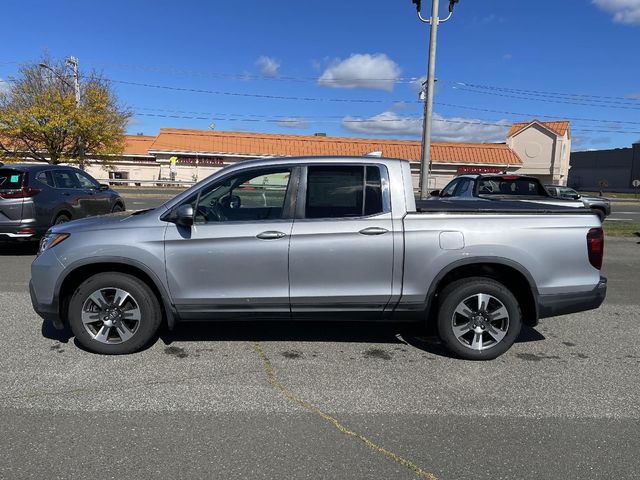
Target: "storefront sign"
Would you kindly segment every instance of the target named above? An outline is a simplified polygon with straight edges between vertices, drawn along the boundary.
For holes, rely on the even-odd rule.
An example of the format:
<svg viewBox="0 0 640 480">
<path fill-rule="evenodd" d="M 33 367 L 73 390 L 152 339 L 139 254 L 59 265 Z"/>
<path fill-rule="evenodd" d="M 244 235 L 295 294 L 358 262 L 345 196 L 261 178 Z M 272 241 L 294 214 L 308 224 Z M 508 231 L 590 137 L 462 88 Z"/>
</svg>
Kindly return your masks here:
<svg viewBox="0 0 640 480">
<path fill-rule="evenodd" d="M 206 157 L 184 156 L 179 156 L 178 159 L 178 163 L 182 165 L 196 165 L 196 163 L 201 166 L 212 165 L 223 165 L 224 163 L 223 158 L 219 157 Z"/>
<path fill-rule="evenodd" d="M 462 166 L 457 168 L 457 174 L 468 173 L 501 173 L 505 171 L 505 168 L 495 167 L 478 167 L 466 166 Z"/>
</svg>

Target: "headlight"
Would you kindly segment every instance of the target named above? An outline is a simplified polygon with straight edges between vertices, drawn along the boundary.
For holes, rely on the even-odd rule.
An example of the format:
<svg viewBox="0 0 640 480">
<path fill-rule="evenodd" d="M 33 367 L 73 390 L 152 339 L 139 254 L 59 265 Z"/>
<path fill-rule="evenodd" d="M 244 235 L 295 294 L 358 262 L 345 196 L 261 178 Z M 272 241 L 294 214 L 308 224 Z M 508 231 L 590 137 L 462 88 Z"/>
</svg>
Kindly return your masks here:
<svg viewBox="0 0 640 480">
<path fill-rule="evenodd" d="M 47 232 L 43 238 L 41 239 L 39 248 L 38 255 L 48 249 L 53 247 L 57 245 L 69 237 L 69 233 L 56 233 L 58 234 Z"/>
</svg>

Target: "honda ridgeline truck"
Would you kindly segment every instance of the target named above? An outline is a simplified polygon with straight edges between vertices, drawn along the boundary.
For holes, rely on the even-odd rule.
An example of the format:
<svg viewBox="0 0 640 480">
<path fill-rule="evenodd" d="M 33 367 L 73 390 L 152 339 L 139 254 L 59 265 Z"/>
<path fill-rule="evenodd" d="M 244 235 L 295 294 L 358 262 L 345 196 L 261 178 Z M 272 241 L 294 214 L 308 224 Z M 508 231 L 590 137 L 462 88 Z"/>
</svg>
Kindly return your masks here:
<svg viewBox="0 0 640 480">
<path fill-rule="evenodd" d="M 409 162 L 401 160 L 359 157 L 323 158 L 269 158 L 228 166 L 156 209 L 79 220 L 52 227 L 41 242 L 39 254 L 33 263 L 30 288 L 34 309 L 58 328 L 69 325 L 78 342 L 91 351 L 112 355 L 135 352 L 151 342 L 163 321 L 172 329 L 176 322 L 224 319 L 331 319 L 435 322 L 440 338 L 452 353 L 466 359 L 482 360 L 495 358 L 511 347 L 523 325 L 535 325 L 542 318 L 597 308 L 604 300 L 607 280 L 600 275 L 603 252 L 603 234 L 599 219 L 587 209 L 517 202 L 429 201 L 416 210 Z"/>
</svg>

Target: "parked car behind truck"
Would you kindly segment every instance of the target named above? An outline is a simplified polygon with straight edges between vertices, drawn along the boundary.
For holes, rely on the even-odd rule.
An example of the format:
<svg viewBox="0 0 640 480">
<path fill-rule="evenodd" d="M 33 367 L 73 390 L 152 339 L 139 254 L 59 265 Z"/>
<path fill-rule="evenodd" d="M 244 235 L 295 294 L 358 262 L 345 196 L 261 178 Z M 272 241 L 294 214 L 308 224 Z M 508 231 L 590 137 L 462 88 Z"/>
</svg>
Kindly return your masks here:
<svg viewBox="0 0 640 480">
<path fill-rule="evenodd" d="M 611 204 L 609 199 L 602 197 L 585 196 L 580 194 L 575 190 L 566 186 L 548 185 L 544 186 L 551 195 L 558 198 L 582 201 L 585 206 L 593 211 L 600 219 L 602 222 L 611 212 Z"/>
<path fill-rule="evenodd" d="M 0 164 L 0 240 L 39 240 L 51 226 L 84 217 L 122 211 L 126 208 L 123 199 L 106 185 L 101 185 L 87 173 L 74 167 L 43 164 L 18 164 L 4 165 Z"/>
<path fill-rule="evenodd" d="M 177 321 L 261 318 L 302 320 L 309 318 L 434 322 L 445 345 L 461 358 L 480 360 L 495 358 L 511 347 L 523 324 L 535 325 L 540 318 L 597 308 L 605 297 L 606 281 L 600 274 L 603 251 L 603 235 L 599 220 L 587 210 L 516 202 L 497 203 L 452 201 L 432 202 L 416 210 L 409 163 L 403 160 L 346 157 L 316 158 L 259 159 L 227 167 L 156 209 L 81 220 L 53 227 L 43 239 L 38 257 L 33 261 L 30 288 L 35 311 L 59 328 L 68 323 L 80 344 L 96 353 L 115 354 L 134 352 L 150 342 L 163 321 L 172 329 Z"/>
<path fill-rule="evenodd" d="M 550 194 L 536 177 L 510 174 L 465 174 L 456 177 L 441 190 L 431 191 L 432 199 L 440 199 L 481 200 L 490 201 L 494 200 L 503 201 L 515 201 L 531 202 L 544 205 L 556 205 L 583 208 L 585 203 L 572 198 L 555 197 Z"/>
</svg>

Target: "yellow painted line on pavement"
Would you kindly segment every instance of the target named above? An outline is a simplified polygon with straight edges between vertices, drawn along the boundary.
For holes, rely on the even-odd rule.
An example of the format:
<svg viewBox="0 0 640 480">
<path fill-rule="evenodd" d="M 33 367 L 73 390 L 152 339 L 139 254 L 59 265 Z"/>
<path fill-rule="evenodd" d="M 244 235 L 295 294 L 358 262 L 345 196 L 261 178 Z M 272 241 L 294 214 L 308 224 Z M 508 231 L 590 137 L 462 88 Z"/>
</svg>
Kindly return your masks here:
<svg viewBox="0 0 640 480">
<path fill-rule="evenodd" d="M 343 425 L 336 419 L 303 399 L 292 392 L 279 382 L 276 377 L 271 363 L 261 346 L 260 342 L 256 342 L 253 347 L 263 363 L 263 368 L 269 382 L 273 388 L 281 392 L 286 398 L 326 421 L 342 433 L 358 440 L 365 444 L 368 448 L 383 455 L 415 473 L 421 478 L 429 480 L 438 480 L 435 475 L 422 469 L 414 463 L 378 445 L 363 435 L 353 431 Z"/>
</svg>

